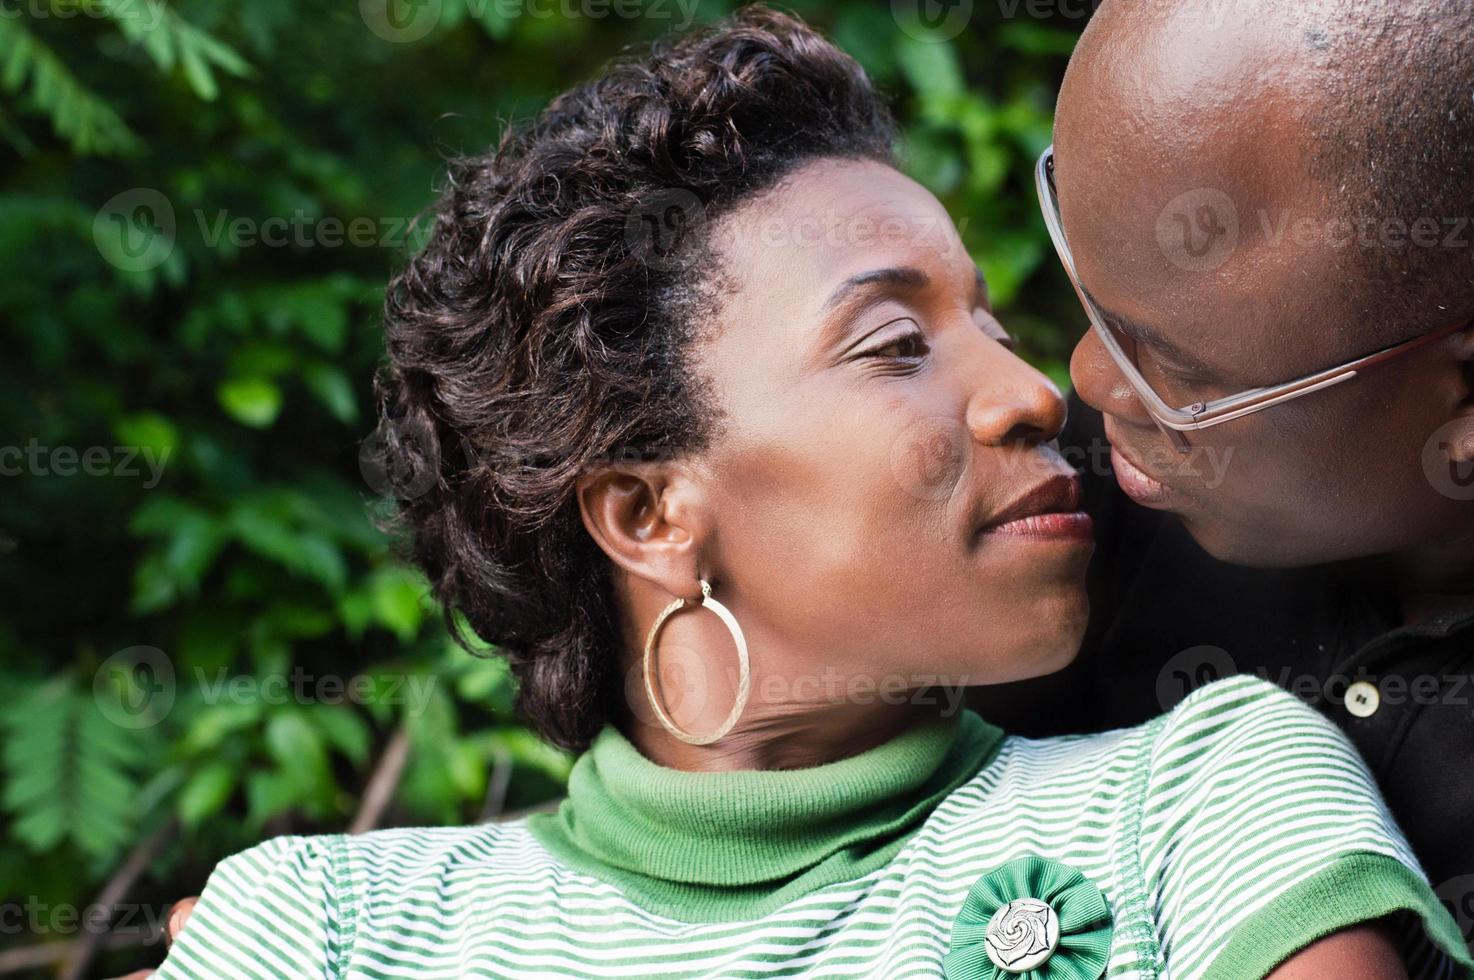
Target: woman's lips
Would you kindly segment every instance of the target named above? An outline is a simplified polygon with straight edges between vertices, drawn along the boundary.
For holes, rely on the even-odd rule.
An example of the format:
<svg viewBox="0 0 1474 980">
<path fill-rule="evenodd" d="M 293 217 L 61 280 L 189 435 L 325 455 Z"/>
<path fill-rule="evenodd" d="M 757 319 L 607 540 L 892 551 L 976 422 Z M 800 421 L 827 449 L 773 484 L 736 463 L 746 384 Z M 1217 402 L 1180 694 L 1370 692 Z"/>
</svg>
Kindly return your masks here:
<svg viewBox="0 0 1474 980">
<path fill-rule="evenodd" d="M 1036 540 L 1079 541 L 1093 542 L 1093 520 L 1079 508 L 1082 492 L 1080 478 L 1075 474 L 1056 473 L 1030 489 L 996 514 L 992 523 L 982 529 L 981 537 L 1031 538 Z"/>
<path fill-rule="evenodd" d="M 1171 501 L 1173 494 L 1172 490 L 1128 460 L 1118 449 L 1112 446 L 1111 455 L 1113 470 L 1118 483 L 1127 496 L 1142 505 L 1152 507 L 1164 507 Z"/>
<path fill-rule="evenodd" d="M 1092 517 L 1082 511 L 1037 514 L 1002 523 L 986 529 L 986 535 L 1020 536 L 1039 539 L 1094 542 L 1094 529 Z"/>
</svg>

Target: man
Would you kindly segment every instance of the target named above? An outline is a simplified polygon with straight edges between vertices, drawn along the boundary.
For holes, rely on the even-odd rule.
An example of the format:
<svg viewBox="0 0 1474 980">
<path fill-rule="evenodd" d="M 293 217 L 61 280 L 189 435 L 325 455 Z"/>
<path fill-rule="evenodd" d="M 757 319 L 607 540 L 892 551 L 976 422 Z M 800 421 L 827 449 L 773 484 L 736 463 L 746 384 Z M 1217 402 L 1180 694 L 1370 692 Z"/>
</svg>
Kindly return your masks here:
<svg viewBox="0 0 1474 980">
<path fill-rule="evenodd" d="M 1127 726 L 1168 708 L 1193 688 L 1226 672 L 1258 672 L 1318 705 L 1358 744 L 1429 874 L 1470 935 L 1474 913 L 1474 226 L 1474 5 L 1465 0 L 1105 0 L 1077 47 L 1059 98 L 1053 160 L 1041 167 L 1041 198 L 1093 325 L 1074 351 L 1071 373 L 1081 400 L 1064 446 L 1084 466 L 1099 530 L 1093 634 L 1076 669 L 1055 681 L 977 697 L 981 710 L 1030 734 Z"/>
</svg>

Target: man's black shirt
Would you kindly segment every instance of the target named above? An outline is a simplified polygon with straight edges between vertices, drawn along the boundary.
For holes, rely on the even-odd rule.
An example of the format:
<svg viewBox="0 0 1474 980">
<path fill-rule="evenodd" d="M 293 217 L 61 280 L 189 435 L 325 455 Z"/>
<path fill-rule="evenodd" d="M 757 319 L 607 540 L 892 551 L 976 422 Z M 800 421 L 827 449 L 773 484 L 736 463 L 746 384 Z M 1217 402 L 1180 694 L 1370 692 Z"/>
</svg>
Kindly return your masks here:
<svg viewBox="0 0 1474 980">
<path fill-rule="evenodd" d="M 1091 732 L 1138 724 L 1171 708 L 1194 688 L 1230 673 L 1257 673 L 1311 702 L 1344 729 L 1360 750 L 1430 877 L 1468 937 L 1474 934 L 1474 611 L 1403 627 L 1393 587 L 1364 570 L 1325 567 L 1289 570 L 1250 569 L 1221 563 L 1202 551 L 1175 517 L 1138 506 L 1122 493 L 1109 470 L 1101 416 L 1076 402 L 1060 446 L 1073 463 L 1085 459 L 1085 506 L 1095 519 L 1098 547 L 1091 568 L 1092 621 L 1081 655 L 1068 670 L 1039 680 L 976 690 L 969 703 L 997 725 L 1026 736 Z"/>
</svg>

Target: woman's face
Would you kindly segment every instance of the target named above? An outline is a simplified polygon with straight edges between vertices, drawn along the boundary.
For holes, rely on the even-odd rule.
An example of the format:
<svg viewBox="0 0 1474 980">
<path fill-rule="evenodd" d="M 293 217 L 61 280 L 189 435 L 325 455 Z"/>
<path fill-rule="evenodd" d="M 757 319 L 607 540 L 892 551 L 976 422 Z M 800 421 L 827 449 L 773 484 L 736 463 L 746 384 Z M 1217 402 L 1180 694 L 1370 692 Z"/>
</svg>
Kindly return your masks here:
<svg viewBox="0 0 1474 980">
<path fill-rule="evenodd" d="M 749 639 L 757 684 L 778 671 L 792 684 L 809 677 L 816 697 L 841 700 L 890 688 L 1006 682 L 1055 671 L 1073 659 L 1085 624 L 1084 570 L 1092 548 L 1089 518 L 1079 512 L 1076 477 L 1050 443 L 1063 423 L 1064 405 L 1055 385 L 1012 353 L 1009 337 L 990 312 L 982 279 L 940 203 L 918 183 L 877 162 L 823 161 L 808 166 L 778 188 L 721 221 L 714 233 L 721 264 L 732 285 L 697 355 L 725 417 L 716 437 L 695 465 L 715 530 L 701 554 Z M 764 663 L 764 646 L 805 651 L 812 663 Z"/>
</svg>

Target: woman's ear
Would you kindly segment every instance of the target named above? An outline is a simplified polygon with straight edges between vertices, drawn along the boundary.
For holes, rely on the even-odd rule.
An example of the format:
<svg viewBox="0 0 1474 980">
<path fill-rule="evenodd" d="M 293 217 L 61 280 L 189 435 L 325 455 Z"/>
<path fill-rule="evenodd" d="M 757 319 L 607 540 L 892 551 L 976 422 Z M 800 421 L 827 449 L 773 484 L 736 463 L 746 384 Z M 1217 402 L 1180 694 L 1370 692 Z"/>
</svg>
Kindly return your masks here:
<svg viewBox="0 0 1474 980">
<path fill-rule="evenodd" d="M 698 490 L 685 476 L 666 467 L 608 468 L 593 471 L 581 477 L 575 486 L 584 527 L 613 562 L 631 575 L 657 585 L 672 596 L 695 599 L 700 597 L 698 553 L 705 531 Z"/>
</svg>

